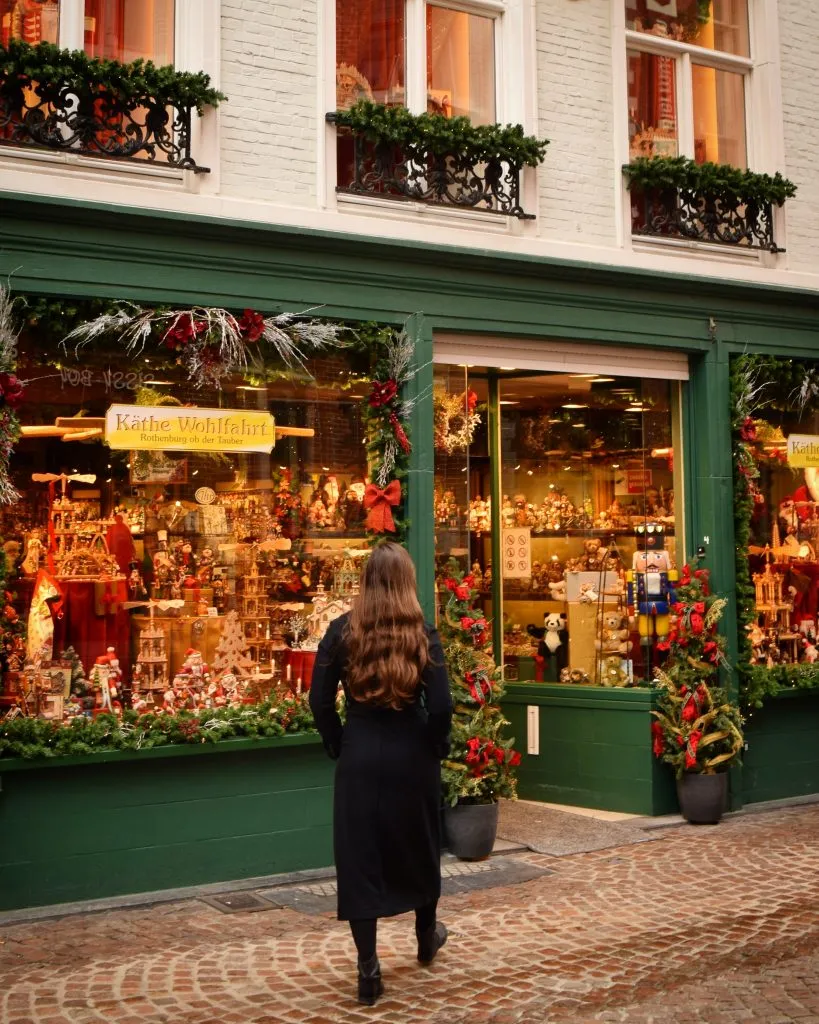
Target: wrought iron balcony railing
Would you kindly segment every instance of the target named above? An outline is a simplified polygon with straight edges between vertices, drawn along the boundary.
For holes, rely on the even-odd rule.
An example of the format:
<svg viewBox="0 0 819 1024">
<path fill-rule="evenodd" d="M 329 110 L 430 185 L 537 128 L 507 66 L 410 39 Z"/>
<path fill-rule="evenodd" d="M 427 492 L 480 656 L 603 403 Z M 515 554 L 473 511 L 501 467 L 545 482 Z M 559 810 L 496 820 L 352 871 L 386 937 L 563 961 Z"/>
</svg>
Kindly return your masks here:
<svg viewBox="0 0 819 1024">
<path fill-rule="evenodd" d="M 204 173 L 210 169 L 197 164 L 191 152 L 191 125 L 194 106 L 168 104 L 143 96 L 133 101 L 103 88 L 80 91 L 64 82 L 33 82 L 11 76 L 0 79 L 0 144 L 37 147 L 52 150 L 113 159 L 139 159 L 170 167 Z"/>
<path fill-rule="evenodd" d="M 405 145 L 400 147 L 388 142 L 371 143 L 362 133 L 338 128 L 339 163 L 339 175 L 336 191 L 341 194 L 376 197 L 400 201 L 413 201 L 436 206 L 478 210 L 525 219 L 534 219 L 534 215 L 527 213 L 521 204 L 521 185 L 522 167 L 503 159 L 493 158 L 478 162 L 453 152 L 444 154 L 434 153 L 422 145 Z M 336 114 L 327 113 L 327 122 L 334 123 Z"/>
<path fill-rule="evenodd" d="M 691 240 L 741 248 L 759 249 L 774 253 L 785 252 L 775 242 L 773 204 L 769 202 L 729 196 L 682 188 L 631 189 L 632 233 L 636 236 L 647 236 Z"/>
</svg>

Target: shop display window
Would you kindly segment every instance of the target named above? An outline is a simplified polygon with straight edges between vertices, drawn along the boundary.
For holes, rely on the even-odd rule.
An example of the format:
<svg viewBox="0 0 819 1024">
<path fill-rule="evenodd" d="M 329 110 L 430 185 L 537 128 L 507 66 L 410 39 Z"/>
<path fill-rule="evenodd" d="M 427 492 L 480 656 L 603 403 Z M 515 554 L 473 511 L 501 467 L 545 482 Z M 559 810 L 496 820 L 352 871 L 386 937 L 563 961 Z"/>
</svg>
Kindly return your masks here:
<svg viewBox="0 0 819 1024">
<path fill-rule="evenodd" d="M 121 350 L 67 351 L 45 364 L 35 340 L 18 355 L 18 376 L 28 382 L 20 415 L 23 433 L 11 459 L 12 478 L 21 498 L 0 512 L 7 573 L 6 652 L 0 712 L 67 719 L 132 708 L 138 711 L 196 710 L 262 702 L 279 686 L 298 692 L 308 687 L 317 646 L 330 621 L 348 609 L 366 552 L 363 499 L 368 470 L 361 410 L 364 393 L 342 354 L 310 359 L 306 371 L 269 372 L 267 379 L 228 377 L 216 388 L 192 383 L 173 359 L 139 357 L 125 364 Z"/>
<path fill-rule="evenodd" d="M 770 668 L 817 661 L 817 625 L 819 621 L 819 469 L 815 468 L 819 455 L 819 414 L 767 409 L 764 415 L 744 423 L 740 437 L 751 461 L 743 464 L 751 498 L 748 540 L 748 572 L 750 620 L 747 625 L 752 663 Z"/>
<path fill-rule="evenodd" d="M 682 564 L 678 385 L 664 380 L 467 367 L 441 367 L 436 375 L 435 492 L 436 553 L 440 574 L 451 561 L 472 574 L 485 616 L 501 624 L 502 650 L 495 652 L 507 680 L 623 686 L 648 680 L 665 658 L 678 565 Z"/>
</svg>

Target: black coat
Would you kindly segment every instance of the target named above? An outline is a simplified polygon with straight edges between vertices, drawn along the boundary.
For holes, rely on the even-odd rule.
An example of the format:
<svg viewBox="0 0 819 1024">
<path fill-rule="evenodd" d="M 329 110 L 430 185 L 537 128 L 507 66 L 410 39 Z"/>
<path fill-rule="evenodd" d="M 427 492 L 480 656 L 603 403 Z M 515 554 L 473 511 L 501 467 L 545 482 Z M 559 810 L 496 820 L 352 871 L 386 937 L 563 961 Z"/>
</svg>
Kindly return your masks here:
<svg viewBox="0 0 819 1024">
<path fill-rule="evenodd" d="M 345 687 L 346 721 L 343 727 L 336 709 L 337 686 L 344 683 L 347 654 L 342 636 L 347 615 L 332 623 L 320 645 L 312 677 L 310 703 L 317 726 L 329 755 L 337 760 L 334 801 L 334 845 L 338 890 L 338 919 L 343 920 L 384 917 L 403 913 L 436 900 L 440 894 L 440 760 L 447 755 L 452 706 L 442 647 L 436 630 L 428 625 L 430 661 L 423 675 L 416 702 L 400 711 L 353 701 Z"/>
</svg>

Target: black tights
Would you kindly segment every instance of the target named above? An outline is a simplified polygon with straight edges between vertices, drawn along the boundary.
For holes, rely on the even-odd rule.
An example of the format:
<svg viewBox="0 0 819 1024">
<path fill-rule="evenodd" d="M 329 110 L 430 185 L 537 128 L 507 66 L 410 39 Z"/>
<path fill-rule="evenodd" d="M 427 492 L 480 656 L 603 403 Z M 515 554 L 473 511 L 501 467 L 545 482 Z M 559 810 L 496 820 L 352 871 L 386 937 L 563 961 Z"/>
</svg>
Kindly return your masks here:
<svg viewBox="0 0 819 1024">
<path fill-rule="evenodd" d="M 349 923 L 358 954 L 359 962 L 366 963 L 376 956 L 377 918 L 351 920 Z M 415 909 L 416 933 L 422 933 L 434 926 L 436 919 L 437 900 Z"/>
</svg>

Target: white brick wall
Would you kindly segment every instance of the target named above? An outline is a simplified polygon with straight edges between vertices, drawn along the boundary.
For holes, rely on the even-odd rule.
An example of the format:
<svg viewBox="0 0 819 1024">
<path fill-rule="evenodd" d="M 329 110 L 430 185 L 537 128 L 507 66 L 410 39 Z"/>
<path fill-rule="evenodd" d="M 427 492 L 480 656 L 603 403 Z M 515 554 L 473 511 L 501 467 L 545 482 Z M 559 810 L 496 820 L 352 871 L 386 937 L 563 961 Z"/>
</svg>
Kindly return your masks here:
<svg viewBox="0 0 819 1024">
<path fill-rule="evenodd" d="M 317 0 L 222 0 L 221 87 L 230 100 L 221 107 L 221 192 L 227 196 L 282 203 L 290 201 L 313 206 L 316 194 L 316 113 L 318 45 Z"/>
<path fill-rule="evenodd" d="M 799 190 L 795 199 L 786 203 L 788 264 L 791 269 L 816 273 L 819 268 L 819 158 L 819 117 L 817 105 L 819 94 L 819 0 L 779 0 L 781 52 L 783 121 L 785 141 L 786 176 L 796 183 Z"/>
<path fill-rule="evenodd" d="M 614 158 L 611 50 L 611 0 L 538 0 L 536 33 L 538 70 L 538 101 L 540 132 L 551 140 L 544 165 L 539 170 L 541 233 L 546 238 L 578 243 L 612 245 L 616 243 L 613 164 Z"/>
</svg>

